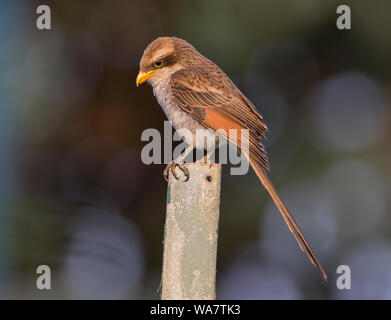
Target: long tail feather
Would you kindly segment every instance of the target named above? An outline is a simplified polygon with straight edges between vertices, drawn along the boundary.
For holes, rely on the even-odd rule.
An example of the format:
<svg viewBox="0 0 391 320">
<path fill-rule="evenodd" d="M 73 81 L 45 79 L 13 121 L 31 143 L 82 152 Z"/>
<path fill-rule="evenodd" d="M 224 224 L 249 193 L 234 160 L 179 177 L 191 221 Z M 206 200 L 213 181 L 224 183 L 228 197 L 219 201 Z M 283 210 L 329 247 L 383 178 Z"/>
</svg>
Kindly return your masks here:
<svg viewBox="0 0 391 320">
<path fill-rule="evenodd" d="M 287 225 L 292 233 L 295 237 L 302 250 L 307 254 L 309 258 L 313 265 L 317 267 L 320 271 L 324 279 L 327 280 L 327 276 L 323 268 L 318 260 L 300 229 L 296 223 L 293 217 L 278 194 L 271 181 L 267 175 L 264 169 L 254 160 L 250 158 L 250 164 L 256 173 L 261 182 L 272 198 L 283 217 Z"/>
</svg>

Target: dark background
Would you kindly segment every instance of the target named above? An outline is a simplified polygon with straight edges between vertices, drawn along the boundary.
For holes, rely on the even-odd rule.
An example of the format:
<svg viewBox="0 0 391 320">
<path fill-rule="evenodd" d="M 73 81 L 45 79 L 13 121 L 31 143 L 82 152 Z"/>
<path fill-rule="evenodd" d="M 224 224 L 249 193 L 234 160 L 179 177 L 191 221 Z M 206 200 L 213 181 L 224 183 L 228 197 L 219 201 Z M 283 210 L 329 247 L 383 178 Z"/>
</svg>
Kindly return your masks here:
<svg viewBox="0 0 391 320">
<path fill-rule="evenodd" d="M 270 130 L 266 144 L 271 162 L 271 176 L 329 275 L 327 284 L 301 251 L 270 199 L 252 172 L 244 176 L 231 176 L 225 166 L 222 184 L 217 273 L 217 297 L 221 299 L 314 299 L 391 298 L 390 125 L 390 97 L 391 1 L 369 1 L 282 0 L 274 1 L 170 1 L 103 0 L 93 1 L 1 1 L 0 9 L 0 298 L 75 299 L 94 298 L 159 299 L 163 230 L 165 211 L 166 183 L 162 176 L 163 165 L 143 165 L 140 158 L 142 146 L 141 133 L 148 128 L 163 130 L 164 114 L 147 85 L 136 89 L 135 82 L 143 49 L 156 37 L 165 35 L 183 37 L 222 68 L 262 113 Z M 52 290 L 40 291 L 35 287 L 37 265 L 50 265 L 52 273 Z M 35 27 L 38 4 L 50 5 L 52 13 L 52 30 L 39 30 Z M 352 272 L 352 290 L 338 290 L 336 286 L 336 267 L 349 264 Z M 352 11 L 352 30 L 338 30 L 336 9 L 339 4 L 349 4 Z"/>
</svg>

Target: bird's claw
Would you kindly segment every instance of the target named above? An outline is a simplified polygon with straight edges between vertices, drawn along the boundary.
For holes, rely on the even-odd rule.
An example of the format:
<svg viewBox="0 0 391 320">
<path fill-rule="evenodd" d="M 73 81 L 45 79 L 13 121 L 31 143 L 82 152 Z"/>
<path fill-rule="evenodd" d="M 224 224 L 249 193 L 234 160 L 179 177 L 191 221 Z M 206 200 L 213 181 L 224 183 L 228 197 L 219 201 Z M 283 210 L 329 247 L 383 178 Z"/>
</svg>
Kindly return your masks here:
<svg viewBox="0 0 391 320">
<path fill-rule="evenodd" d="M 170 170 L 175 178 L 178 180 L 180 180 L 180 179 L 176 171 L 176 167 L 177 167 L 182 170 L 182 171 L 185 176 L 185 178 L 184 182 L 185 182 L 189 180 L 189 171 L 187 167 L 186 167 L 184 163 L 180 163 L 172 162 L 166 166 L 163 172 L 163 175 L 166 181 L 168 182 L 169 174 Z"/>
</svg>

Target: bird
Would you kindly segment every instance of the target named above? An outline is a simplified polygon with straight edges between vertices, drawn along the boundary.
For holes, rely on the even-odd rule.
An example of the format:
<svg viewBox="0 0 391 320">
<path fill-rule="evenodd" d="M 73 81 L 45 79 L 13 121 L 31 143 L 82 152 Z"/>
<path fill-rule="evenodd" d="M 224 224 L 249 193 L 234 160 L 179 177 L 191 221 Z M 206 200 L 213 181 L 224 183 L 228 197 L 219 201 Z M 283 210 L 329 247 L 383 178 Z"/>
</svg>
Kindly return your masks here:
<svg viewBox="0 0 391 320">
<path fill-rule="evenodd" d="M 139 72 L 136 79 L 137 87 L 146 82 L 151 85 L 156 98 L 175 130 L 186 129 L 182 139 L 190 145 L 180 156 L 167 166 L 163 175 L 168 178 L 169 170 L 178 179 L 175 169 L 179 166 L 188 180 L 189 172 L 184 163 L 184 158 L 195 148 L 205 148 L 205 145 L 213 145 L 198 142 L 195 138 L 197 130 L 207 129 L 206 140 L 215 141 L 221 136 L 221 132 L 229 132 L 229 130 L 248 130 L 248 139 L 232 139 L 228 133 L 224 135 L 228 142 L 240 149 L 247 150 L 245 156 L 262 184 L 270 195 L 290 230 L 296 239 L 300 247 L 307 255 L 312 264 L 317 267 L 325 280 L 327 280 L 327 275 L 293 217 L 273 185 L 269 177 L 269 161 L 262 142 L 268 129 L 261 115 L 250 101 L 218 66 L 199 52 L 188 41 L 175 37 L 158 37 L 149 44 L 144 51 L 140 63 Z M 243 148 L 242 141 L 247 141 L 245 145 L 248 148 Z M 207 150 L 209 155 L 211 150 Z"/>
</svg>

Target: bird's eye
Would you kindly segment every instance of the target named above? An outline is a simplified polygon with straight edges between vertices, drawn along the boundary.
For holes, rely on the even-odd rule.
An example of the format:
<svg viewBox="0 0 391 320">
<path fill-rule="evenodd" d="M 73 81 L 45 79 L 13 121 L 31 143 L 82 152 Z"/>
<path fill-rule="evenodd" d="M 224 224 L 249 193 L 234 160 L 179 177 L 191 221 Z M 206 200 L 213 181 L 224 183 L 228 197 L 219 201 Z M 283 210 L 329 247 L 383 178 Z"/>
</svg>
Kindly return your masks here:
<svg viewBox="0 0 391 320">
<path fill-rule="evenodd" d="M 154 67 L 159 68 L 161 68 L 163 65 L 163 60 L 159 60 L 155 62 L 154 63 Z"/>
</svg>

